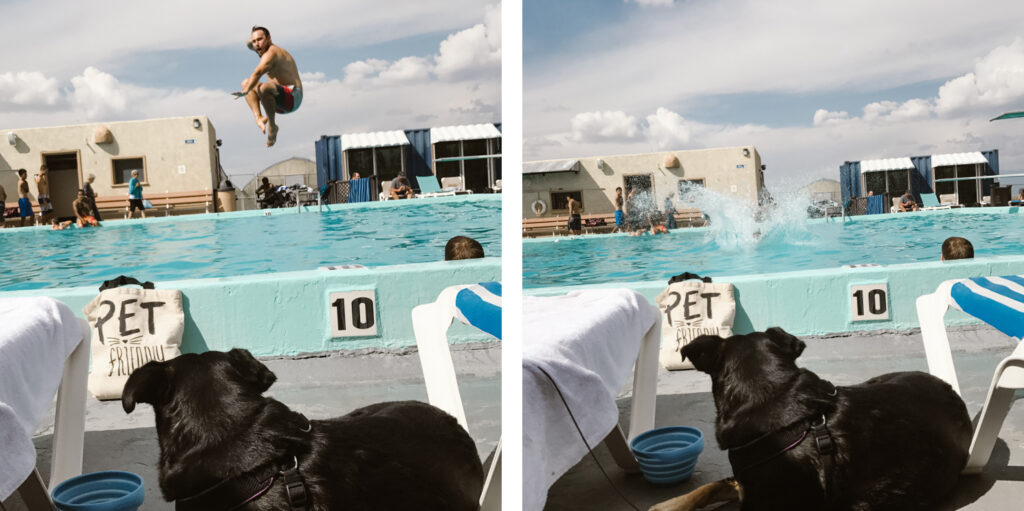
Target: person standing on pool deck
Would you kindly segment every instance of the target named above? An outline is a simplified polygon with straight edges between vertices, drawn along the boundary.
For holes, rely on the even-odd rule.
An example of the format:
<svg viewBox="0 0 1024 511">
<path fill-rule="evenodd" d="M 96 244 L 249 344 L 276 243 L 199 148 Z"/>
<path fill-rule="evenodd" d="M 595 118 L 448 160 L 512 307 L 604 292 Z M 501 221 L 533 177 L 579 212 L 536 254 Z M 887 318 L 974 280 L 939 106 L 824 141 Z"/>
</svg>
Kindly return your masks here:
<svg viewBox="0 0 1024 511">
<path fill-rule="evenodd" d="M 41 210 L 39 221 L 43 223 L 47 223 L 47 217 L 53 213 L 53 205 L 50 196 L 48 168 L 45 164 L 40 166 L 40 172 L 34 176 L 38 192 L 37 200 Z"/>
<path fill-rule="evenodd" d="M 298 109 L 302 101 L 302 87 L 298 69 L 294 60 L 288 52 L 273 43 L 268 29 L 258 26 L 253 26 L 247 46 L 260 56 L 260 62 L 250 76 L 241 82 L 241 91 L 233 94 L 237 97 L 245 97 L 261 131 L 267 135 L 267 147 L 274 146 L 279 129 L 274 117 L 278 113 L 284 114 L 293 112 Z M 259 78 L 267 74 L 268 82 L 262 84 Z M 265 117 L 261 112 L 261 104 L 266 113 Z"/>
<path fill-rule="evenodd" d="M 21 217 L 21 226 L 25 226 L 25 221 L 27 217 L 32 217 L 33 225 L 35 222 L 35 217 L 31 202 L 29 198 L 29 185 L 27 181 L 27 173 L 26 169 L 19 169 L 18 174 L 19 178 L 18 187 L 19 200 L 18 200 L 20 219 Z"/>
<path fill-rule="evenodd" d="M 83 187 L 83 191 L 84 195 L 87 200 L 90 207 L 91 216 L 99 222 L 101 219 L 95 199 L 96 195 L 92 187 L 92 184 L 95 179 L 95 175 L 90 173 L 87 177 L 86 182 Z"/>
<path fill-rule="evenodd" d="M 625 228 L 625 215 L 623 210 L 624 204 L 623 192 L 621 187 L 616 187 L 615 191 L 616 195 L 614 199 L 615 208 L 615 227 L 612 232 L 622 232 Z"/>
<path fill-rule="evenodd" d="M 140 212 L 141 218 L 145 218 L 145 207 L 143 202 L 142 187 L 138 179 L 139 172 L 136 168 L 131 171 L 131 178 L 129 184 L 129 217 L 134 219 L 134 212 L 137 208 Z"/>
<path fill-rule="evenodd" d="M 570 234 L 576 235 L 581 234 L 582 225 L 581 214 L 582 208 L 580 203 L 570 196 L 568 199 L 568 205 L 569 217 L 567 225 Z"/>
</svg>

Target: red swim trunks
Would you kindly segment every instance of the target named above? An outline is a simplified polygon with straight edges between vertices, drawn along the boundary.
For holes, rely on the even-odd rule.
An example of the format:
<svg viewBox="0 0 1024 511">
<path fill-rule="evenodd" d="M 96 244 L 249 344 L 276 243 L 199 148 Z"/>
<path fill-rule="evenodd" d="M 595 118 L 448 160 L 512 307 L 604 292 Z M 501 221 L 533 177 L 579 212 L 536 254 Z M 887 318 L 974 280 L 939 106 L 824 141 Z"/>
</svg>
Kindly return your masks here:
<svg viewBox="0 0 1024 511">
<path fill-rule="evenodd" d="M 302 89 L 299 87 L 276 85 L 277 94 L 275 98 L 276 102 L 275 112 L 283 114 L 290 113 L 298 109 L 302 101 Z"/>
</svg>

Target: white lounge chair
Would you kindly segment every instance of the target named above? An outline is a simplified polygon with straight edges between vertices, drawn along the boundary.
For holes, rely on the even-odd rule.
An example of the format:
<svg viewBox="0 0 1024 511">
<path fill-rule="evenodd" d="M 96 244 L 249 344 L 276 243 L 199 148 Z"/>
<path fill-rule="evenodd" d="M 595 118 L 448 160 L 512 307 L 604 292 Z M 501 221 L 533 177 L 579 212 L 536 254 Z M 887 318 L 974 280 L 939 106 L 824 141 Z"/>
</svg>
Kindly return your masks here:
<svg viewBox="0 0 1024 511">
<path fill-rule="evenodd" d="M 523 465 L 532 468 L 523 475 L 523 511 L 542 510 L 550 486 L 602 440 L 618 465 L 628 473 L 638 472 L 639 468 L 626 441 L 654 427 L 660 338 L 660 312 L 640 294 L 628 289 L 596 289 L 571 292 L 565 296 L 524 297 L 522 341 L 523 389 Z M 633 377 L 629 432 L 628 437 L 622 433 L 616 399 L 631 373 Z M 580 438 L 582 430 L 586 445 Z"/>
<path fill-rule="evenodd" d="M 439 185 L 435 176 L 431 175 L 427 176 L 415 176 L 414 178 L 421 191 L 414 196 L 417 198 L 425 198 L 447 196 L 453 196 L 457 193 L 454 191 L 443 191 Z"/>
<path fill-rule="evenodd" d="M 1001 277 L 981 277 L 946 281 L 940 284 L 935 292 L 918 297 L 916 302 L 917 312 L 930 373 L 946 381 L 959 394 L 959 387 L 944 321 L 944 316 L 949 307 L 964 311 L 1019 341 L 1024 337 L 1024 276 L 1013 275 Z M 1019 342 L 1012 353 L 997 365 L 990 386 L 970 447 L 970 455 L 963 473 L 980 473 L 988 461 L 1004 420 L 1013 402 L 1015 389 L 1024 389 L 1024 343 Z"/>
<path fill-rule="evenodd" d="M 935 193 L 921 193 L 922 205 L 920 209 L 924 211 L 948 209 L 953 208 L 951 203 L 944 204 L 940 203 Z"/>
<path fill-rule="evenodd" d="M 412 311 L 413 327 L 427 391 L 429 402 L 454 416 L 465 429 L 469 431 L 447 338 L 447 330 L 455 319 L 501 339 L 501 284 L 495 281 L 473 285 L 461 285 L 448 287 L 442 291 L 434 302 L 417 306 Z M 488 468 L 480 501 L 481 511 L 501 510 L 501 441 L 500 439 Z"/>
<path fill-rule="evenodd" d="M 0 323 L 6 326 L 0 334 L 0 359 L 7 363 L 25 364 L 26 370 L 13 382 L 0 377 L 0 402 L 7 404 L 6 409 L 15 414 L 21 424 L 37 424 L 56 390 L 57 398 L 52 447 L 49 489 L 82 472 L 90 329 L 88 323 L 74 315 L 66 305 L 53 299 L 41 298 L 0 299 Z M 8 448 L 0 448 L 6 458 L 0 463 L 0 489 L 0 502 L 10 495 L 3 488 L 10 489 L 13 483 L 30 511 L 55 509 L 38 472 L 27 458 L 20 458 Z M 18 432 L 16 426 L 7 437 L 14 440 L 20 433 L 27 436 L 20 441 L 30 444 L 32 431 Z"/>
</svg>

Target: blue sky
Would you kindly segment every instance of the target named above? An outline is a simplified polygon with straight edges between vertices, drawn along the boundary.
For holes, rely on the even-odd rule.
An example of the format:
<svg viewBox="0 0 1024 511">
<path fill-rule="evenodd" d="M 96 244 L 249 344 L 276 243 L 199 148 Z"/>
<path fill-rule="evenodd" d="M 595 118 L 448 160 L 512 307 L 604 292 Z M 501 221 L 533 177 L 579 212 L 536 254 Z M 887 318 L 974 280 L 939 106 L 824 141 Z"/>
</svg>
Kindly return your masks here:
<svg viewBox="0 0 1024 511">
<path fill-rule="evenodd" d="M 501 101 L 500 75 L 501 53 L 500 0 L 419 0 L 249 1 L 244 4 L 190 0 L 162 3 L 115 0 L 98 4 L 52 0 L 1 0 L 0 35 L 7 50 L 0 64 L 0 130 L 179 116 L 208 115 L 222 141 L 222 164 L 239 185 L 271 164 L 296 156 L 314 159 L 314 142 L 322 135 L 500 121 Z M 259 61 L 244 45 L 253 23 L 269 27 L 274 42 L 291 53 L 299 66 L 305 88 L 303 105 L 297 112 L 279 117 L 281 129 L 276 146 L 268 150 L 244 102 L 229 96 Z"/>
<path fill-rule="evenodd" d="M 1007 1 L 935 3 L 922 0 L 839 2 L 724 0 L 561 0 L 557 2 L 523 0 L 523 64 L 524 160 L 703 148 L 753 144 L 762 156 L 769 186 L 798 186 L 819 178 L 838 178 L 838 165 L 847 160 L 992 149 L 999 149 L 1002 171 L 1024 172 L 1024 122 L 987 122 L 1001 112 L 1024 109 L 1024 3 Z"/>
</svg>

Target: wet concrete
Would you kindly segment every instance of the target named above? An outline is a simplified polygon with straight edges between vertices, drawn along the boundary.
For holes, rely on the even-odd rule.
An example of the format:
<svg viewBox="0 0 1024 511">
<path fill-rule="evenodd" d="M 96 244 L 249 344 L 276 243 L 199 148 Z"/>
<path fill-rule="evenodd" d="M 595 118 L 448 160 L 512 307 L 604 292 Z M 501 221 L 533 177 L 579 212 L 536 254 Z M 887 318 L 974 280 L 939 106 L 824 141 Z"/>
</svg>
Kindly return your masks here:
<svg viewBox="0 0 1024 511">
<path fill-rule="evenodd" d="M 390 351 L 358 350 L 305 358 L 261 359 L 279 378 L 266 394 L 313 419 L 324 419 L 342 415 L 362 406 L 384 401 L 409 400 L 427 401 L 419 359 L 414 350 Z M 171 511 L 175 506 L 163 500 L 158 485 L 157 463 L 159 450 L 152 407 L 142 404 L 130 415 L 124 413 L 120 401 L 100 402 L 90 396 L 87 403 L 84 463 L 84 472 L 104 470 L 125 470 L 140 474 L 146 483 L 146 496 L 142 510 Z M 453 346 L 452 353 L 471 434 L 484 461 L 497 445 L 501 430 L 501 348 L 495 342 Z M 37 467 L 44 480 L 48 480 L 52 440 L 53 412 L 52 407 L 33 439 L 37 448 Z M 23 511 L 25 507 L 16 493 L 3 505 L 7 511 Z"/>
<path fill-rule="evenodd" d="M 623 511 L 635 509 L 645 510 L 657 503 L 686 493 L 701 485 L 732 476 L 726 452 L 720 450 L 714 438 L 715 411 L 709 376 L 695 371 L 670 371 L 660 370 L 656 426 L 687 425 L 701 429 L 705 436 L 706 444 L 694 474 L 688 481 L 669 486 L 654 485 L 644 480 L 641 475 L 627 475 L 616 465 L 603 444 L 595 450 L 597 463 L 589 454 L 552 486 L 545 511 L 592 510 Z M 875 332 L 825 338 L 804 338 L 808 346 L 798 363 L 839 385 L 859 383 L 871 377 L 890 372 L 927 369 L 919 332 Z M 989 463 L 981 475 L 962 476 L 942 510 L 962 509 L 971 511 L 1021 509 L 1024 498 L 1024 398 L 1024 393 L 1018 392 L 1016 406 L 1010 409 Z M 1015 342 L 986 326 L 951 329 L 950 337 L 961 390 L 971 416 L 977 421 L 996 364 L 1013 350 Z M 626 392 L 619 401 L 620 423 L 624 430 L 628 430 L 629 400 Z M 732 504 L 716 508 L 723 511 L 738 511 L 739 505 Z M 603 468 L 611 482 L 602 475 Z"/>
</svg>

